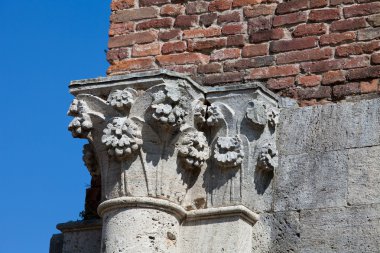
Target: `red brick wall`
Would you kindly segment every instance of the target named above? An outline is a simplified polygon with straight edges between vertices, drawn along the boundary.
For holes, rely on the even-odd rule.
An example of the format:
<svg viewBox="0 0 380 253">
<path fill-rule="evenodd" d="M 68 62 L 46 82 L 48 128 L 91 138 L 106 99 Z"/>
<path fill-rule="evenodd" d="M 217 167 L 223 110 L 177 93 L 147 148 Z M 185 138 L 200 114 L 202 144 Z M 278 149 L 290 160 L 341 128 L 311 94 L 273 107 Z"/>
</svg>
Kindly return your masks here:
<svg viewBox="0 0 380 253">
<path fill-rule="evenodd" d="M 130 72 L 162 68 L 189 74 L 197 81 L 205 85 L 218 85 L 223 83 L 244 82 L 254 80 L 264 81 L 268 88 L 282 95 L 293 97 L 306 104 L 340 100 L 346 96 L 378 92 L 380 72 L 380 0 L 295 0 L 291 1 L 271 0 L 199 0 L 195 1 L 179 0 L 113 0 L 110 31 L 109 49 L 107 57 L 111 65 L 107 73 L 112 75 Z"/>
</svg>

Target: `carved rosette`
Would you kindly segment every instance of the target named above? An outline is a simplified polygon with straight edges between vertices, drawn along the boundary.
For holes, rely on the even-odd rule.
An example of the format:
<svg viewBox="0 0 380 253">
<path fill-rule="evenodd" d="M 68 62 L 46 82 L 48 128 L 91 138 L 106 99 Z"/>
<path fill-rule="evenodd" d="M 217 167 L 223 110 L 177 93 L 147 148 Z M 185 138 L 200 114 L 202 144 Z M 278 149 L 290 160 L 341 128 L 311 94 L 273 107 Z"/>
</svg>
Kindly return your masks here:
<svg viewBox="0 0 380 253">
<path fill-rule="evenodd" d="M 67 130 L 71 131 L 73 137 L 76 138 L 87 138 L 88 135 L 93 128 L 93 125 L 91 119 L 89 115 L 83 112 L 85 110 L 86 106 L 85 102 L 78 101 L 77 99 L 74 99 L 72 103 L 69 108 L 68 115 L 73 116 L 74 116 L 74 118 L 70 123 Z"/>
<path fill-rule="evenodd" d="M 209 157 L 209 149 L 207 139 L 203 132 L 195 131 L 189 132 L 191 133 L 186 133 L 181 142 L 179 143 L 178 148 L 179 155 L 181 159 L 188 169 L 201 168 Z"/>
<path fill-rule="evenodd" d="M 109 123 L 103 132 L 102 141 L 108 148 L 108 154 L 115 157 L 119 160 L 124 160 L 130 156 L 134 153 L 138 152 L 141 147 L 142 143 L 141 131 L 137 125 L 131 120 L 126 117 L 122 118 L 114 118 L 111 123 Z"/>
<path fill-rule="evenodd" d="M 215 105 L 210 105 L 207 109 L 207 125 L 210 126 L 214 126 L 219 124 L 223 119 L 224 118 L 222 113 L 219 107 Z"/>
<path fill-rule="evenodd" d="M 278 165 L 278 161 L 277 150 L 270 144 L 268 144 L 261 148 L 261 149 L 258 160 L 258 164 L 257 167 L 261 170 L 267 171 L 269 172 L 273 172 L 274 170 Z"/>
<path fill-rule="evenodd" d="M 127 88 L 123 90 L 115 90 L 111 92 L 107 100 L 108 103 L 113 107 L 118 110 L 125 111 L 125 110 L 129 110 L 133 104 L 137 95 L 137 93 L 134 89 L 128 88 Z"/>
<path fill-rule="evenodd" d="M 237 136 L 233 136 L 235 137 L 219 137 L 217 140 L 214 151 L 214 157 L 220 166 L 227 168 L 236 167 L 242 164 L 244 156 L 244 152 L 242 147 L 242 143 L 241 139 Z"/>
</svg>

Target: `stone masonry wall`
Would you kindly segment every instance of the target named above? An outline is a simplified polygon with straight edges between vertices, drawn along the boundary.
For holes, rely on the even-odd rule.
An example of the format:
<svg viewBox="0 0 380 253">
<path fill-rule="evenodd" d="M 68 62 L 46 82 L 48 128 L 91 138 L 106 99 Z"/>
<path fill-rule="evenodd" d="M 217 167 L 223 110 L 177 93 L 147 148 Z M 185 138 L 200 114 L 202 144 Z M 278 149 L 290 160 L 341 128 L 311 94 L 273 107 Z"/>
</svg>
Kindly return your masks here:
<svg viewBox="0 0 380 253">
<path fill-rule="evenodd" d="M 224 83 L 244 82 L 257 80 L 262 81 L 272 90 L 282 95 L 295 98 L 303 104 L 310 104 L 341 100 L 347 96 L 378 92 L 380 70 L 380 2 L 376 0 L 295 0 L 291 1 L 273 0 L 199 0 L 195 1 L 179 0 L 113 0 L 111 6 L 112 10 L 111 19 L 108 59 L 111 65 L 107 72 L 110 75 L 161 68 L 189 74 L 198 82 L 205 85 L 217 85 Z"/>
</svg>

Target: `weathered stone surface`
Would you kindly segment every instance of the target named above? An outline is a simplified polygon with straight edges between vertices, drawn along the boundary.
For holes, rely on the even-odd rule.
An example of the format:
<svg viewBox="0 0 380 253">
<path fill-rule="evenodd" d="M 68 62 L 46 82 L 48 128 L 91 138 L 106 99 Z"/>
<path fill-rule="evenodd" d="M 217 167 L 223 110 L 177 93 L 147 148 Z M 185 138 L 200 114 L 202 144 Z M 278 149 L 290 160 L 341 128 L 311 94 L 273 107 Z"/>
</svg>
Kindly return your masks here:
<svg viewBox="0 0 380 253">
<path fill-rule="evenodd" d="M 346 205 L 348 164 L 348 157 L 346 151 L 332 151 L 323 153 L 308 153 L 297 155 L 280 156 L 280 163 L 279 168 L 276 172 L 275 179 L 274 207 L 275 211 L 295 210 L 306 209 L 319 208 L 338 207 Z"/>
<path fill-rule="evenodd" d="M 356 253 L 360 252 L 373 253 L 379 252 L 380 240 L 380 205 L 363 205 L 363 206 L 343 208 L 321 209 L 301 211 L 300 217 L 301 237 L 301 250 L 298 252 L 313 253 Z"/>
<path fill-rule="evenodd" d="M 348 203 L 351 205 L 358 205 L 367 204 L 380 203 L 380 146 L 373 147 L 369 147 L 357 149 L 350 149 L 348 152 L 348 156 L 349 160 L 348 165 Z"/>
</svg>

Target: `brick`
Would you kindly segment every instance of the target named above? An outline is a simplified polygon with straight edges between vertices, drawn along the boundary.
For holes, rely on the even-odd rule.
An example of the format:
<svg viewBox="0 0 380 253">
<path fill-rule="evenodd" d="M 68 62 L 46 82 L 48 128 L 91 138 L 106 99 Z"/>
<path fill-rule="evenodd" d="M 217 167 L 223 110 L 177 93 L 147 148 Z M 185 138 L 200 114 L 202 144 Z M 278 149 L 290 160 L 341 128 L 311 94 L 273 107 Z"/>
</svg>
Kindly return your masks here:
<svg viewBox="0 0 380 253">
<path fill-rule="evenodd" d="M 212 27 L 210 28 L 200 29 L 184 30 L 183 33 L 183 38 L 186 39 L 192 38 L 213 37 L 221 35 L 221 29 L 218 27 Z"/>
<path fill-rule="evenodd" d="M 300 73 L 300 70 L 298 65 L 285 65 L 283 66 L 275 66 L 260 68 L 253 69 L 250 71 L 248 79 L 267 79 L 275 77 L 282 77 L 296 75 Z"/>
<path fill-rule="evenodd" d="M 281 39 L 285 36 L 284 31 L 283 29 L 279 28 L 271 30 L 256 32 L 251 34 L 249 38 L 250 43 L 259 43 L 268 41 L 273 40 L 277 40 Z"/>
<path fill-rule="evenodd" d="M 365 57 L 361 57 L 342 59 L 338 59 L 321 61 L 317 62 L 303 63 L 302 62 L 301 67 L 305 72 L 310 73 L 326 72 L 331 70 L 348 69 L 355 68 L 364 67 L 369 65 L 369 60 L 367 56 L 363 56 Z"/>
<path fill-rule="evenodd" d="M 354 80 L 372 78 L 379 78 L 380 76 L 380 66 L 371 66 L 369 67 L 361 68 L 349 70 L 347 75 L 347 79 L 350 80 Z"/>
<path fill-rule="evenodd" d="M 128 48 L 116 48 L 118 49 L 108 50 L 107 53 L 107 61 L 112 64 L 116 62 L 130 57 L 130 53 Z"/>
<path fill-rule="evenodd" d="M 133 59 L 129 59 L 121 61 L 118 63 L 109 67 L 108 72 L 109 73 L 116 72 L 129 71 L 144 70 L 153 69 L 157 67 L 154 62 L 154 58 L 137 58 Z"/>
<path fill-rule="evenodd" d="M 378 92 L 379 90 L 379 79 L 375 79 L 369 82 L 360 82 L 360 90 L 362 94 L 369 93 Z"/>
<path fill-rule="evenodd" d="M 171 28 L 174 22 L 174 19 L 167 17 L 169 18 L 154 19 L 146 21 L 141 22 L 136 25 L 136 30 L 145 30 L 153 28 L 157 29 L 162 28 Z"/>
<path fill-rule="evenodd" d="M 376 65 L 380 64 L 380 53 L 376 53 L 378 54 L 373 54 L 371 57 L 371 63 L 375 65 Z"/>
<path fill-rule="evenodd" d="M 279 54 L 278 53 L 276 62 L 281 65 L 286 64 L 300 62 L 312 61 L 325 60 L 331 58 L 333 55 L 333 51 L 331 48 L 327 48 L 319 49 L 321 48 L 316 48 L 314 49 L 309 49 L 300 51 L 288 52 L 283 54 Z"/>
<path fill-rule="evenodd" d="M 238 24 L 227 24 L 222 27 L 222 34 L 225 35 L 241 34 L 246 32 L 246 28 L 244 24 L 242 23 Z"/>
<path fill-rule="evenodd" d="M 295 12 L 297 13 L 293 13 L 279 16 L 275 16 L 273 19 L 273 26 L 276 27 L 286 25 L 296 24 L 299 23 L 306 22 L 307 18 L 307 13 L 305 12 Z"/>
<path fill-rule="evenodd" d="M 240 7 L 244 6 L 257 4 L 261 3 L 261 0 L 234 0 L 233 3 L 233 7 Z"/>
<path fill-rule="evenodd" d="M 178 15 L 176 19 L 174 25 L 175 27 L 186 28 L 190 27 L 197 26 L 198 22 L 198 16 L 194 15 Z"/>
<path fill-rule="evenodd" d="M 340 18 L 340 16 L 339 9 L 322 9 L 320 10 L 314 10 L 310 11 L 308 20 L 311 22 L 322 22 L 326 21 L 339 20 Z"/>
<path fill-rule="evenodd" d="M 320 87 L 315 87 L 311 88 L 303 89 L 298 90 L 298 97 L 303 100 L 306 99 L 317 99 L 330 98 L 332 92 L 331 87 L 327 86 L 318 86 Z"/>
<path fill-rule="evenodd" d="M 232 12 L 224 14 L 218 16 L 217 21 L 218 24 L 234 22 L 240 22 L 241 20 L 241 16 L 239 12 L 237 11 L 233 11 L 235 12 Z"/>
<path fill-rule="evenodd" d="M 378 15 L 374 15 L 367 18 L 367 21 L 371 26 L 376 27 L 380 26 L 380 14 Z"/>
<path fill-rule="evenodd" d="M 305 87 L 312 87 L 320 85 L 322 78 L 320 75 L 302 75 L 297 77 L 297 83 L 302 86 Z"/>
<path fill-rule="evenodd" d="M 328 2 L 327 0 L 310 0 L 310 8 L 319 8 L 327 6 Z"/>
<path fill-rule="evenodd" d="M 179 39 L 182 33 L 182 31 L 178 29 L 174 29 L 176 30 L 172 30 L 159 32 L 158 36 L 158 40 L 159 39 L 163 41 L 168 41 L 174 39 Z"/>
<path fill-rule="evenodd" d="M 267 66 L 270 66 L 274 64 L 275 60 L 274 56 L 265 56 L 263 57 L 257 57 L 242 59 L 234 61 L 228 61 L 224 63 L 223 67 L 224 71 L 233 71 L 238 70 L 236 71 L 244 70 L 250 68 L 255 68 Z"/>
<path fill-rule="evenodd" d="M 243 80 L 244 74 L 239 72 L 224 72 L 226 73 L 214 74 L 210 75 L 206 75 L 203 79 L 203 84 L 208 85 L 213 85 L 223 83 L 237 82 L 241 82 Z"/>
<path fill-rule="evenodd" d="M 343 71 L 339 70 L 337 71 L 331 71 L 324 73 L 323 72 L 322 79 L 322 84 L 325 85 L 329 85 L 338 83 L 347 81 L 346 80 L 345 74 Z"/>
<path fill-rule="evenodd" d="M 274 14 L 276 7 L 276 5 L 254 5 L 256 6 L 244 7 L 243 10 L 244 16 L 247 18 L 252 18 L 261 16 L 272 15 Z"/>
<path fill-rule="evenodd" d="M 326 25 L 321 23 L 317 24 L 302 24 L 297 26 L 293 32 L 293 36 L 296 37 L 303 37 L 313 35 L 321 35 L 326 33 L 327 29 Z"/>
<path fill-rule="evenodd" d="M 348 7 L 343 8 L 344 17 L 347 18 L 359 16 L 367 16 L 373 14 L 379 13 L 380 11 L 380 3 L 378 2 L 373 2 L 375 3 L 371 3 L 365 4 L 355 5 Z"/>
<path fill-rule="evenodd" d="M 356 38 L 356 33 L 354 32 L 346 32 L 342 33 L 333 33 L 326 35 L 322 35 L 320 38 L 320 44 L 323 45 L 336 45 L 341 43 L 345 43 L 354 41 Z"/>
<path fill-rule="evenodd" d="M 132 51 L 132 56 L 135 57 L 152 56 L 160 54 L 160 44 L 156 42 L 155 43 L 145 44 L 139 45 L 137 44 L 133 46 Z"/>
<path fill-rule="evenodd" d="M 141 8 L 130 10 L 125 10 L 119 11 L 111 15 L 111 22 L 118 23 L 119 23 L 136 20 L 140 20 L 145 19 L 154 18 L 158 16 L 158 12 L 155 8 L 151 7 L 147 7 L 145 8 Z"/>
<path fill-rule="evenodd" d="M 186 6 L 186 14 L 192 15 L 193 14 L 199 14 L 207 12 L 208 10 L 209 3 L 204 1 L 197 1 L 195 2 L 189 2 Z"/>
<path fill-rule="evenodd" d="M 231 47 L 234 46 L 244 46 L 246 42 L 245 39 L 244 35 L 229 35 L 227 38 L 227 46 Z"/>
<path fill-rule="evenodd" d="M 218 16 L 217 13 L 208 13 L 210 14 L 205 14 L 200 16 L 200 21 L 199 19 L 200 24 L 205 26 L 207 27 L 212 25 L 216 20 Z"/>
<path fill-rule="evenodd" d="M 369 54 L 375 51 L 380 49 L 380 41 L 372 41 L 374 42 L 362 43 L 357 43 L 348 45 L 340 46 L 336 48 L 336 55 L 340 57 L 346 57 L 350 55 L 358 55 L 366 53 Z"/>
<path fill-rule="evenodd" d="M 111 4 L 111 10 L 114 11 L 125 9 L 126 9 L 134 7 L 134 0 L 116 0 L 118 1 L 113 0 Z"/>
<path fill-rule="evenodd" d="M 156 6 L 165 4 L 170 3 L 170 0 L 139 0 L 139 3 L 141 7 L 148 6 Z"/>
<path fill-rule="evenodd" d="M 309 0 L 292 0 L 290 1 L 289 1 L 281 3 L 278 4 L 276 11 L 277 14 L 284 14 L 298 11 L 307 9 L 309 6 Z"/>
<path fill-rule="evenodd" d="M 272 25 L 272 17 L 267 16 L 269 17 L 260 16 L 260 17 L 250 19 L 248 22 L 248 33 L 251 34 L 254 32 L 260 31 L 263 30 L 267 30 L 271 29 Z"/>
<path fill-rule="evenodd" d="M 279 90 L 287 88 L 294 86 L 295 80 L 295 78 L 293 77 L 285 77 L 283 78 L 273 78 L 268 80 L 267 83 L 267 88 L 271 89 L 272 90 Z"/>
<path fill-rule="evenodd" d="M 227 48 L 225 49 L 224 49 L 213 51 L 210 57 L 210 60 L 213 61 L 217 61 L 229 59 L 235 59 L 239 58 L 241 54 L 241 50 L 237 48 Z"/>
<path fill-rule="evenodd" d="M 168 42 L 163 44 L 162 47 L 161 52 L 164 54 L 179 53 L 183 52 L 187 49 L 187 45 L 185 41 L 176 41 L 174 42 Z"/>
<path fill-rule="evenodd" d="M 200 65 L 198 67 L 197 72 L 203 74 L 215 73 L 219 73 L 222 72 L 222 65 L 219 63 L 208 63 L 210 64 Z"/>
<path fill-rule="evenodd" d="M 217 38 L 213 39 L 207 39 L 195 41 L 193 40 L 189 40 L 188 43 L 188 51 L 192 52 L 193 51 L 200 51 L 204 50 L 208 51 L 224 47 L 226 46 L 226 39 L 224 38 Z"/>
<path fill-rule="evenodd" d="M 356 30 L 361 28 L 365 28 L 367 25 L 365 18 L 357 18 L 353 19 L 343 20 L 335 21 L 333 22 L 330 27 L 330 31 L 341 31 Z"/>
<path fill-rule="evenodd" d="M 111 48 L 121 47 L 135 45 L 133 44 L 148 43 L 155 41 L 157 38 L 157 33 L 154 31 L 147 31 L 145 32 L 138 32 L 120 36 L 115 37 L 111 37 L 109 38 L 108 47 Z"/>
<path fill-rule="evenodd" d="M 270 51 L 275 53 L 282 52 L 298 50 L 316 47 L 318 44 L 318 38 L 316 37 L 307 37 L 303 38 L 299 38 L 290 40 L 286 40 L 274 41 L 270 43 Z"/>
<path fill-rule="evenodd" d="M 161 7 L 160 14 L 163 16 L 177 16 L 185 13 L 185 7 L 179 4 L 168 4 Z"/>
<path fill-rule="evenodd" d="M 343 98 L 343 97 L 351 95 L 360 94 L 360 84 L 358 83 L 346 83 L 348 84 L 334 86 L 333 89 L 333 96 L 337 97 L 338 98 Z"/>
<path fill-rule="evenodd" d="M 134 31 L 134 22 L 126 22 L 122 23 L 111 23 L 109 32 L 109 36 L 112 36 L 125 34 L 129 34 L 129 33 Z"/>
<path fill-rule="evenodd" d="M 350 4 L 354 3 L 354 0 L 330 0 L 330 5 L 332 6 L 336 6 L 342 4 Z"/>
<path fill-rule="evenodd" d="M 230 0 L 215 0 L 211 2 L 209 6 L 209 11 L 213 12 L 214 11 L 223 11 L 231 9 L 232 3 L 232 1 Z"/>
<path fill-rule="evenodd" d="M 375 39 L 380 38 L 380 27 L 376 27 L 378 28 L 371 28 L 360 30 L 358 32 L 358 40 L 362 40 L 360 41 L 367 40 L 371 40 Z"/>
<path fill-rule="evenodd" d="M 177 64 L 181 65 L 192 64 L 205 64 L 209 63 L 210 57 L 206 55 L 199 53 L 182 53 L 180 54 L 176 54 L 164 55 L 156 56 L 157 61 L 162 65 L 172 65 Z"/>
<path fill-rule="evenodd" d="M 268 55 L 269 51 L 269 45 L 268 43 L 264 43 L 262 44 L 257 44 L 249 45 L 245 45 L 242 50 L 242 57 L 251 57 Z"/>
</svg>

